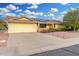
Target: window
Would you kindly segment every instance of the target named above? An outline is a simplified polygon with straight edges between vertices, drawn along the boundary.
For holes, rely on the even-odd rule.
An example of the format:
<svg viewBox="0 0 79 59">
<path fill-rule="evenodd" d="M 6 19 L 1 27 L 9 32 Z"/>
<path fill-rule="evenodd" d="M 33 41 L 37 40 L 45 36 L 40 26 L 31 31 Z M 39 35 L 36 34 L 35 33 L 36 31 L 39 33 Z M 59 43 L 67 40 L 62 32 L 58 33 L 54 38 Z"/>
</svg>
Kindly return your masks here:
<svg viewBox="0 0 79 59">
<path fill-rule="evenodd" d="M 40 24 L 40 28 L 46 28 L 46 24 Z"/>
</svg>

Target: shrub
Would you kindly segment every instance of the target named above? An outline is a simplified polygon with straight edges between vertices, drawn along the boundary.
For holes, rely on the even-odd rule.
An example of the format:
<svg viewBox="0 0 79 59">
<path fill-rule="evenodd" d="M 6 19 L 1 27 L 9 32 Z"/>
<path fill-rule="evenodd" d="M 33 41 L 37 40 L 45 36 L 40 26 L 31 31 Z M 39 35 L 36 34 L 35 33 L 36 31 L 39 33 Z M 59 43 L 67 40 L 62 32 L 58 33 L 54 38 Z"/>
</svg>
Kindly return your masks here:
<svg viewBox="0 0 79 59">
<path fill-rule="evenodd" d="M 49 27 L 48 32 L 54 32 L 56 30 L 52 28 L 50 28 Z"/>
<path fill-rule="evenodd" d="M 53 29 L 55 28 L 50 28 L 46 30 L 45 29 L 40 31 L 42 33 L 54 32 L 59 31 L 65 31 L 65 28 L 61 28 Z"/>
<path fill-rule="evenodd" d="M 65 31 L 65 29 L 63 28 L 59 28 L 54 30 L 58 31 Z"/>
<path fill-rule="evenodd" d="M 63 28 L 59 28 L 55 29 L 51 28 L 47 31 L 52 32 L 61 31 L 65 31 L 65 29 Z"/>
<path fill-rule="evenodd" d="M 44 33 L 48 33 L 50 31 L 46 30 L 42 30 L 39 32 Z"/>
<path fill-rule="evenodd" d="M 8 28 L 7 23 L 2 20 L 0 20 L 0 30 L 7 30 Z"/>
</svg>

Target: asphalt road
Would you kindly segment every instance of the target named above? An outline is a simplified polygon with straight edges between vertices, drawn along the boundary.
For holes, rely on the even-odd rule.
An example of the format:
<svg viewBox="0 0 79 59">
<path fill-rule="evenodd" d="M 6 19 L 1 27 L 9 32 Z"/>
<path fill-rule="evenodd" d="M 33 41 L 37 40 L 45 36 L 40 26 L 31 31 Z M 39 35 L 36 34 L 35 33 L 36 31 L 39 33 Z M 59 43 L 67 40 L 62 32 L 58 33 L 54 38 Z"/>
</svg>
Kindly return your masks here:
<svg viewBox="0 0 79 59">
<path fill-rule="evenodd" d="M 79 56 L 79 44 L 75 45 L 68 47 L 63 48 L 54 50 L 44 52 L 31 55 L 29 56 Z"/>
</svg>

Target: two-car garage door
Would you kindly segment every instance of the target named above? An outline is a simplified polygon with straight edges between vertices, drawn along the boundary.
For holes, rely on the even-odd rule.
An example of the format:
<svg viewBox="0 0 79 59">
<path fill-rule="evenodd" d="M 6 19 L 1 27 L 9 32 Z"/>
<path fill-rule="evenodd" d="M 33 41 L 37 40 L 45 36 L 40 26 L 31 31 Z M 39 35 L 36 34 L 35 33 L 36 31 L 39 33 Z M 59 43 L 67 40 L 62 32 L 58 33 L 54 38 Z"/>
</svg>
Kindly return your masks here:
<svg viewBox="0 0 79 59">
<path fill-rule="evenodd" d="M 37 32 L 38 29 L 37 24 L 29 24 L 17 23 L 8 23 L 8 32 L 10 33 L 14 33 L 27 32 Z"/>
</svg>

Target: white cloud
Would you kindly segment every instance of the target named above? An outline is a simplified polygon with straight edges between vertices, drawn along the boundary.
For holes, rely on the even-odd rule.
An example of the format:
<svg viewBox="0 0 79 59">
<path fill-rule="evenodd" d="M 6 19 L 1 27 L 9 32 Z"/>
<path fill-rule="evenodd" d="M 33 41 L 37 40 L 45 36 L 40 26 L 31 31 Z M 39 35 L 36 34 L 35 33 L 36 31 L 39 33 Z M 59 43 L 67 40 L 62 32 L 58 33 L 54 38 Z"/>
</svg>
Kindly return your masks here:
<svg viewBox="0 0 79 59">
<path fill-rule="evenodd" d="M 22 9 L 18 9 L 18 10 L 15 11 L 17 12 L 22 12 Z"/>
<path fill-rule="evenodd" d="M 27 3 L 32 5 L 36 4 L 34 5 L 39 5 L 43 3 Z"/>
<path fill-rule="evenodd" d="M 16 14 L 14 13 L 7 13 L 4 15 L 8 16 L 12 16 L 16 17 Z"/>
<path fill-rule="evenodd" d="M 27 15 L 27 17 L 32 18 L 37 18 L 37 16 L 29 15 Z"/>
<path fill-rule="evenodd" d="M 39 7 L 37 6 L 43 3 L 27 3 L 33 5 L 29 7 L 26 8 L 29 9 L 37 9 Z"/>
<path fill-rule="evenodd" d="M 58 16 L 59 19 L 61 19 L 65 16 L 63 15 Z"/>
<path fill-rule="evenodd" d="M 63 15 L 67 13 L 67 12 L 68 11 L 64 11 L 59 14 Z"/>
<path fill-rule="evenodd" d="M 10 12 L 8 9 L 4 8 L 0 8 L 0 15 L 4 15 L 9 12 Z"/>
<path fill-rule="evenodd" d="M 59 10 L 56 8 L 51 8 L 51 12 L 54 13 L 58 12 Z"/>
<path fill-rule="evenodd" d="M 64 17 L 64 14 L 61 14 L 63 15 L 59 15 L 62 17 Z"/>
<path fill-rule="evenodd" d="M 27 10 L 23 12 L 29 15 L 41 16 L 43 15 L 43 12 L 36 12 L 28 10 Z"/>
<path fill-rule="evenodd" d="M 24 16 L 24 13 L 19 13 L 20 16 Z"/>
<path fill-rule="evenodd" d="M 54 14 L 48 14 L 48 16 L 54 16 Z"/>
<path fill-rule="evenodd" d="M 53 17 L 52 18 L 53 20 L 57 20 L 59 18 Z"/>
<path fill-rule="evenodd" d="M 18 13 L 20 14 L 16 16 L 19 17 L 26 16 L 26 14 L 22 13 Z"/>
<path fill-rule="evenodd" d="M 48 14 L 49 17 L 53 17 L 55 15 L 53 14 L 59 12 L 60 11 L 56 8 L 51 8 L 51 9 L 48 13 Z"/>
<path fill-rule="evenodd" d="M 69 5 L 69 3 L 61 3 L 59 4 L 65 5 Z"/>
<path fill-rule="evenodd" d="M 76 9 L 72 7 L 69 9 L 74 10 Z"/>
<path fill-rule="evenodd" d="M 53 17 L 55 15 L 53 14 L 59 12 L 60 11 L 56 8 L 51 8 L 51 9 L 48 13 L 48 17 Z"/>
<path fill-rule="evenodd" d="M 25 10 L 24 13 L 31 14 L 33 13 L 29 10 Z"/>
<path fill-rule="evenodd" d="M 46 17 L 49 15 L 44 15 Z"/>
<path fill-rule="evenodd" d="M 14 13 L 10 13 L 11 10 L 10 10 L 6 8 L 0 8 L 0 15 L 5 16 L 16 16 L 16 14 Z"/>
<path fill-rule="evenodd" d="M 10 10 L 15 10 L 20 8 L 15 6 L 16 5 L 11 4 L 6 7 L 6 8 Z"/>
<path fill-rule="evenodd" d="M 26 8 L 31 9 L 37 9 L 38 7 L 38 5 L 36 4 L 32 4 L 32 6 Z"/>
<path fill-rule="evenodd" d="M 30 4 L 34 4 L 39 5 L 43 3 L 32 3 Z"/>
<path fill-rule="evenodd" d="M 37 16 L 33 15 L 23 14 L 25 13 L 21 13 L 17 16 L 20 17 L 22 16 L 32 18 L 37 18 Z"/>
<path fill-rule="evenodd" d="M 5 8 L 0 8 L 0 13 L 5 13 L 9 12 L 9 10 Z"/>
<path fill-rule="evenodd" d="M 34 12 L 34 15 L 38 16 L 42 16 L 44 14 L 41 12 Z"/>
<path fill-rule="evenodd" d="M 15 5 L 23 5 L 27 3 L 25 3 L 12 3 Z"/>
<path fill-rule="evenodd" d="M 25 17 L 28 16 L 26 15 L 28 14 L 20 13 L 16 16 L 19 17 L 23 17 L 21 16 Z"/>
<path fill-rule="evenodd" d="M 61 17 L 52 17 L 47 19 L 58 20 L 62 21 L 64 19 Z"/>
<path fill-rule="evenodd" d="M 39 16 L 43 16 L 43 12 L 36 12 L 28 10 L 25 10 L 24 13 L 23 13 L 19 15 L 25 16 L 31 18 L 38 18 Z"/>
</svg>

